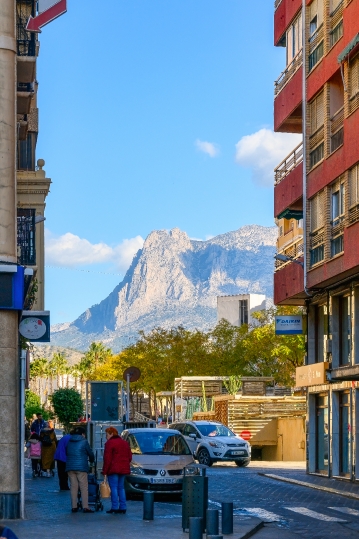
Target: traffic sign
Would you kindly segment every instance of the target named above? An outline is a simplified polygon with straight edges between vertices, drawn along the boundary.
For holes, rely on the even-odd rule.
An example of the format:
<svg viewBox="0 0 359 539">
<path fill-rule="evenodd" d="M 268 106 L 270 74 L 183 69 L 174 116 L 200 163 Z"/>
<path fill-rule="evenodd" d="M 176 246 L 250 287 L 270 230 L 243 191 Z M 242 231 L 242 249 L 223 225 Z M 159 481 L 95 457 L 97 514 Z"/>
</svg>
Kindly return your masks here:
<svg viewBox="0 0 359 539">
<path fill-rule="evenodd" d="M 27 24 L 26 29 L 31 32 L 41 32 L 41 28 L 63 14 L 67 12 L 67 0 L 41 0 L 39 3 L 39 15 L 35 17 L 30 16 Z"/>
<path fill-rule="evenodd" d="M 247 441 L 250 440 L 251 436 L 252 436 L 250 431 L 249 430 L 245 430 L 240 433 L 240 437 Z"/>
</svg>

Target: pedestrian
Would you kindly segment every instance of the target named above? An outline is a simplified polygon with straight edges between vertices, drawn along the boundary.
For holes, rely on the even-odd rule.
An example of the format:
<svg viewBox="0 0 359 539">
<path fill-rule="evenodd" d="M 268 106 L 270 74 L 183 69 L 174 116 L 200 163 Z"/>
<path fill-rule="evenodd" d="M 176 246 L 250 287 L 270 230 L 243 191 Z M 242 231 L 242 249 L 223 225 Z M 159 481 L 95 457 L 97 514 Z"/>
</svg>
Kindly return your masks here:
<svg viewBox="0 0 359 539">
<path fill-rule="evenodd" d="M 66 448 L 66 469 L 70 482 L 72 512 L 78 512 L 77 502 L 78 490 L 80 489 L 84 514 L 85 513 L 92 513 L 95 512 L 88 507 L 88 480 L 87 476 L 88 468 L 88 460 L 93 463 L 94 459 L 94 454 L 85 436 L 85 429 L 82 427 L 76 427 L 71 435 Z"/>
<path fill-rule="evenodd" d="M 53 475 L 53 471 L 55 467 L 54 455 L 55 455 L 57 440 L 56 435 L 54 429 L 46 426 L 41 431 L 40 435 L 41 449 L 41 464 L 44 476 L 49 478 Z"/>
<path fill-rule="evenodd" d="M 9 528 L 5 526 L 0 525 L 0 539 L 18 539 L 18 538 L 13 531 Z"/>
<path fill-rule="evenodd" d="M 31 459 L 32 469 L 32 477 L 39 477 L 41 473 L 41 445 L 40 438 L 38 434 L 34 432 L 30 435 L 29 439 L 26 444 L 27 450 L 27 458 Z"/>
<path fill-rule="evenodd" d="M 41 412 L 40 412 L 36 414 L 36 419 L 32 422 L 31 427 L 31 432 L 36 432 L 39 436 L 42 430 L 44 429 L 46 425 L 46 421 L 44 420 Z"/>
<path fill-rule="evenodd" d="M 106 428 L 106 440 L 103 461 L 103 468 L 102 473 L 107 476 L 109 485 L 111 490 L 111 509 L 106 513 L 126 513 L 126 498 L 124 486 L 125 475 L 130 474 L 130 463 L 132 459 L 132 454 L 128 442 L 119 437 L 117 429 L 113 427 Z"/>
<path fill-rule="evenodd" d="M 54 458 L 57 464 L 57 469 L 59 482 L 59 486 L 60 490 L 70 490 L 68 483 L 68 475 L 66 471 L 66 461 L 67 457 L 66 454 L 66 450 L 69 440 L 71 436 L 70 434 L 66 434 L 58 442 Z"/>
</svg>

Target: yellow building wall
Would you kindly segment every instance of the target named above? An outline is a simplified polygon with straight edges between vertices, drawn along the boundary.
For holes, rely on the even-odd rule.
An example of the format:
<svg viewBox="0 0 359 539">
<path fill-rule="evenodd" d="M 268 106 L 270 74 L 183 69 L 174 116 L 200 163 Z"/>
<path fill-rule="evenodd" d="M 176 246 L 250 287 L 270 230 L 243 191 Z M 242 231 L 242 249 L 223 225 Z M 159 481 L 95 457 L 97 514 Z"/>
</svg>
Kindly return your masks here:
<svg viewBox="0 0 359 539">
<path fill-rule="evenodd" d="M 262 449 L 262 460 L 267 461 L 305 461 L 305 417 L 300 417 L 296 418 L 279 418 L 277 421 L 277 437 L 278 443 L 274 446 L 264 446 Z"/>
</svg>

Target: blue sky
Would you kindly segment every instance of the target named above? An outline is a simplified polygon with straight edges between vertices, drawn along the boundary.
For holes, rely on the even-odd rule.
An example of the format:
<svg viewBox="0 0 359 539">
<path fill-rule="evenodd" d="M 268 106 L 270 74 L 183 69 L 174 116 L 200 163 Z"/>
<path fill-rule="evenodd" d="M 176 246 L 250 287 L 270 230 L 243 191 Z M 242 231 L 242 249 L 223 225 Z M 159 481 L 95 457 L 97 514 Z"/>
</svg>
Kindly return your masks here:
<svg viewBox="0 0 359 539">
<path fill-rule="evenodd" d="M 122 278 L 134 253 L 152 230 L 179 227 L 191 237 L 203 239 L 253 223 L 269 226 L 273 224 L 273 195 L 272 170 L 298 142 L 296 137 L 273 134 L 273 82 L 285 67 L 285 50 L 273 48 L 273 2 L 234 0 L 68 0 L 68 12 L 44 28 L 40 35 L 41 45 L 38 64 L 40 127 L 37 156 L 46 160 L 45 170 L 53 182 L 46 209 L 46 308 L 51 310 L 52 323 L 72 321 L 88 307 L 105 298 Z"/>
</svg>

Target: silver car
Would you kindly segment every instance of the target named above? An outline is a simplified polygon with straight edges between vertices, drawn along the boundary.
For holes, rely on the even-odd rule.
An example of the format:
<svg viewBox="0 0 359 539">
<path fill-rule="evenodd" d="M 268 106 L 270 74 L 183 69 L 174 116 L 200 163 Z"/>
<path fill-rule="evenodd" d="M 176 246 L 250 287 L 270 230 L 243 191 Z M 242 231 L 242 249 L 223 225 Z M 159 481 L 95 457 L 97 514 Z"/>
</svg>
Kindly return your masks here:
<svg viewBox="0 0 359 539">
<path fill-rule="evenodd" d="M 182 433 L 189 446 L 193 452 L 195 458 L 202 464 L 209 466 L 218 461 L 234 461 L 237 466 L 248 466 L 251 459 L 251 447 L 249 443 L 234 433 L 228 428 L 220 422 L 208 421 L 186 421 L 173 423 L 168 428 L 175 429 Z"/>
<path fill-rule="evenodd" d="M 182 493 L 183 473 L 184 468 L 195 463 L 192 453 L 183 436 L 177 431 L 170 431 L 164 428 L 134 428 L 123 431 L 120 436 L 130 444 L 133 456 L 131 466 L 131 474 L 125 479 L 125 489 L 128 494 L 140 494 L 149 491 L 165 494 L 173 494 L 178 495 Z"/>
</svg>

